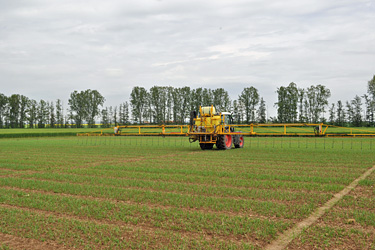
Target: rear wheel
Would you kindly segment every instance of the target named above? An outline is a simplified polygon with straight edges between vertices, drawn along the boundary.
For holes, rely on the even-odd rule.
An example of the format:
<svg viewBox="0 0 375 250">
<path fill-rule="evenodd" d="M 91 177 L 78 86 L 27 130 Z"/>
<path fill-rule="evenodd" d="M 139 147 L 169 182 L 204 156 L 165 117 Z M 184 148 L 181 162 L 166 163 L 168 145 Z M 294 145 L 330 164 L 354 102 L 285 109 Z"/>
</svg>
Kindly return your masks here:
<svg viewBox="0 0 375 250">
<path fill-rule="evenodd" d="M 231 149 L 233 145 L 233 140 L 231 135 L 220 135 L 218 138 L 216 145 L 218 149 L 224 149 L 222 150 Z"/>
<path fill-rule="evenodd" d="M 238 141 L 238 142 L 239 143 L 235 144 L 235 148 L 243 148 L 244 144 L 244 139 L 242 135 L 240 135 Z"/>
<path fill-rule="evenodd" d="M 215 144 L 211 143 L 200 143 L 200 146 L 202 150 L 209 150 L 213 149 L 213 145 Z"/>
</svg>

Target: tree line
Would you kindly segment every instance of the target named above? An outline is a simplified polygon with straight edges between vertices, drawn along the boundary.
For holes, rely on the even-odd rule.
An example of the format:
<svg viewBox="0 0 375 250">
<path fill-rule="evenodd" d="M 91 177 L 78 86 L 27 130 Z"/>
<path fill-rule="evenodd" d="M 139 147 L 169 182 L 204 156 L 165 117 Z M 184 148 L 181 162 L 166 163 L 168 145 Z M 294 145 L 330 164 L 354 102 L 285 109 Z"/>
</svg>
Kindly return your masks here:
<svg viewBox="0 0 375 250">
<path fill-rule="evenodd" d="M 55 102 L 42 100 L 37 101 L 20 94 L 14 94 L 8 97 L 0 93 L 0 128 L 43 128 L 48 127 L 55 128 L 82 127 L 84 123 L 89 127 L 110 127 L 114 125 L 139 124 L 186 124 L 191 110 L 198 110 L 200 106 L 207 106 L 214 105 L 218 111 L 230 111 L 233 115 L 234 122 L 239 124 L 244 123 L 315 123 L 321 122 L 341 126 L 375 126 L 374 118 L 375 108 L 375 76 L 367 83 L 367 93 L 344 102 L 340 100 L 335 103 L 329 104 L 328 100 L 331 95 L 331 91 L 323 85 L 313 85 L 305 89 L 299 87 L 293 82 L 286 86 L 277 87 L 277 102 L 273 104 L 277 110 L 277 117 L 267 117 L 266 103 L 254 86 L 245 87 L 235 100 L 232 100 L 225 89 L 196 88 L 184 87 L 177 88 L 169 86 L 153 86 L 148 90 L 140 86 L 133 87 L 129 100 L 124 102 L 117 106 L 104 107 L 105 98 L 96 90 L 75 91 L 71 93 L 68 102 L 68 107 L 64 109 L 62 102 L 59 98 Z"/>
</svg>

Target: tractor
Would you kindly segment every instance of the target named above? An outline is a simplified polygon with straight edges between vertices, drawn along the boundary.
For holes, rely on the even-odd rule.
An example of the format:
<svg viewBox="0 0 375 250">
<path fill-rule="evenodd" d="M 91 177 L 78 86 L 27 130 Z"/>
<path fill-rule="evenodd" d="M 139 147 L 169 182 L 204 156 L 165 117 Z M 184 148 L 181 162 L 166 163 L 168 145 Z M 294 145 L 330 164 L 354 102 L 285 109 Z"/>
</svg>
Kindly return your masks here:
<svg viewBox="0 0 375 250">
<path fill-rule="evenodd" d="M 244 145 L 244 140 L 243 136 L 240 131 L 235 132 L 234 128 L 235 127 L 231 126 L 232 122 L 232 117 L 231 113 L 227 112 L 216 112 L 216 108 L 212 106 L 210 107 L 199 107 L 199 114 L 195 111 L 191 111 L 190 116 L 190 123 L 188 135 L 189 135 L 189 141 L 192 142 L 199 141 L 200 146 L 202 150 L 211 150 L 215 144 L 217 149 L 225 150 L 230 149 L 234 146 L 236 148 L 242 148 Z"/>
</svg>

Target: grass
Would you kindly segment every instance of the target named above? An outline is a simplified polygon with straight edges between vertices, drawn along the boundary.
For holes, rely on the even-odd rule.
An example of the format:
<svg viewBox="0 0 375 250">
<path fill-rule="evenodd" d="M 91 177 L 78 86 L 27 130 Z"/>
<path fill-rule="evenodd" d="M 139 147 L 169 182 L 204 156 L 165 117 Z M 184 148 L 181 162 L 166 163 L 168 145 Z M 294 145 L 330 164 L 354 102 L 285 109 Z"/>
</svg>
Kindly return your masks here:
<svg viewBox="0 0 375 250">
<path fill-rule="evenodd" d="M 374 164 L 375 157 L 372 150 L 373 138 L 245 138 L 244 149 L 201 151 L 197 143 L 189 144 L 186 137 L 43 137 L 39 138 L 4 138 L 0 140 L 0 233 L 80 248 L 142 249 L 146 248 L 185 249 L 261 249 L 285 230 L 307 217 Z M 317 224 L 308 229 L 292 243 L 291 247 L 316 246 L 327 249 L 342 244 L 364 244 L 371 249 L 374 243 L 374 199 L 373 186 L 374 174 L 358 185 L 355 193 L 345 197 Z M 355 220 L 354 226 L 347 223 L 350 218 Z"/>
</svg>

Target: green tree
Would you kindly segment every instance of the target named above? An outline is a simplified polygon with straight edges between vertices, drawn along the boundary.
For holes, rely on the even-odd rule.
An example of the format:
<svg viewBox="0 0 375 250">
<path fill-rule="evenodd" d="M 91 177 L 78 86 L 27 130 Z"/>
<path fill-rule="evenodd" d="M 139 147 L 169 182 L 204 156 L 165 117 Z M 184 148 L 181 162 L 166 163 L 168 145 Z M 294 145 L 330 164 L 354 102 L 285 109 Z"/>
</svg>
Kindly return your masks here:
<svg viewBox="0 0 375 250">
<path fill-rule="evenodd" d="M 231 107 L 231 101 L 228 92 L 222 88 L 218 88 L 212 91 L 213 99 L 213 105 L 221 112 L 225 111 L 229 111 Z"/>
<path fill-rule="evenodd" d="M 202 106 L 209 106 L 213 105 L 213 97 L 212 90 L 210 89 L 204 88 L 202 92 Z"/>
<path fill-rule="evenodd" d="M 311 122 L 315 122 L 323 121 L 324 119 L 324 115 L 325 109 L 328 105 L 328 99 L 331 95 L 331 93 L 329 89 L 322 85 L 317 85 L 315 86 L 313 85 L 307 89 L 307 97 L 308 105 L 309 119 Z"/>
<path fill-rule="evenodd" d="M 37 119 L 38 121 L 38 128 L 45 128 L 45 127 L 48 122 L 49 115 L 48 104 L 44 100 L 40 100 L 38 107 Z"/>
<path fill-rule="evenodd" d="M 54 128 L 55 126 L 56 121 L 55 114 L 54 103 L 52 102 L 49 103 L 47 102 L 48 107 L 49 111 L 49 124 L 50 128 Z"/>
<path fill-rule="evenodd" d="M 336 113 L 335 112 L 335 105 L 336 104 L 332 103 L 330 108 L 329 111 L 329 120 L 330 124 L 334 124 L 335 122 Z"/>
<path fill-rule="evenodd" d="M 119 109 L 119 121 L 120 125 L 124 125 L 129 123 L 129 106 L 128 102 L 123 102 L 125 103 L 120 104 Z"/>
<path fill-rule="evenodd" d="M 69 109 L 71 116 L 69 117 L 74 120 L 76 127 L 81 128 L 84 120 L 87 115 L 87 105 L 88 105 L 86 97 L 83 91 L 79 92 L 75 91 L 70 94 L 70 98 L 68 101 Z"/>
<path fill-rule="evenodd" d="M 353 120 L 354 122 L 353 116 L 354 118 L 354 114 L 353 105 L 352 107 L 351 102 L 347 101 L 346 102 L 346 109 L 347 119 L 350 124 L 353 125 Z"/>
<path fill-rule="evenodd" d="M 19 126 L 20 108 L 20 106 L 21 98 L 19 94 L 14 94 L 10 96 L 8 100 L 9 110 L 8 116 L 11 129 L 12 128 L 18 128 Z"/>
<path fill-rule="evenodd" d="M 109 116 L 109 112 L 107 107 L 101 110 L 101 121 L 102 127 L 107 128 L 110 126 Z"/>
<path fill-rule="evenodd" d="M 351 102 L 353 112 L 352 123 L 354 126 L 358 127 L 362 126 L 362 103 L 361 96 L 360 98 L 357 94 L 354 99 Z"/>
<path fill-rule="evenodd" d="M 7 107 L 8 101 L 7 95 L 6 97 L 5 95 L 0 93 L 0 128 L 3 128 L 5 124 L 4 118 L 5 119 Z"/>
<path fill-rule="evenodd" d="M 366 118 L 370 126 L 375 126 L 375 74 L 372 79 L 368 82 L 367 91 L 368 94 L 366 100 Z"/>
<path fill-rule="evenodd" d="M 61 128 L 64 126 L 64 118 L 62 102 L 60 99 L 57 99 L 56 104 L 56 119 L 57 125 L 60 129 Z"/>
<path fill-rule="evenodd" d="M 184 87 L 180 88 L 174 88 L 171 92 L 172 111 L 172 115 L 174 123 L 178 124 L 182 124 L 185 123 L 185 120 L 188 114 L 190 114 L 191 109 L 190 111 L 191 106 L 190 104 L 191 92 L 190 87 Z"/>
<path fill-rule="evenodd" d="M 105 99 L 100 93 L 96 90 L 87 89 L 87 90 L 81 92 L 75 91 L 71 93 L 70 98 L 68 102 L 70 109 L 73 113 L 73 118 L 75 121 L 77 127 L 82 127 L 83 120 L 87 120 L 89 127 L 93 127 L 95 123 L 95 117 L 99 115 L 100 111 L 99 106 L 103 106 Z"/>
<path fill-rule="evenodd" d="M 84 99 L 86 100 L 86 105 L 84 106 L 87 110 L 84 112 L 85 116 L 84 117 L 87 121 L 90 128 L 95 126 L 95 117 L 99 115 L 100 111 L 99 106 L 103 106 L 105 99 L 97 90 L 92 90 L 88 89 L 83 92 Z"/>
<path fill-rule="evenodd" d="M 204 106 L 203 99 L 203 89 L 201 88 L 196 88 L 198 89 L 193 89 L 191 92 L 191 100 L 190 104 L 191 106 L 190 110 L 196 110 L 198 113 L 200 105 L 201 106 Z"/>
<path fill-rule="evenodd" d="M 130 101 L 132 113 L 133 118 L 141 124 L 143 120 L 143 116 L 144 110 L 147 104 L 147 90 L 142 87 L 138 87 L 138 86 L 133 88 L 131 93 L 130 96 Z"/>
<path fill-rule="evenodd" d="M 295 83 L 291 82 L 288 87 L 281 87 L 277 89 L 278 98 L 278 102 L 276 104 L 278 108 L 277 110 L 278 114 L 278 118 L 279 122 L 284 123 L 292 123 L 297 121 L 297 117 L 298 97 L 299 97 L 298 93 L 298 89 Z"/>
<path fill-rule="evenodd" d="M 255 120 L 255 113 L 256 109 L 255 108 L 257 104 L 258 106 L 259 100 L 259 96 L 258 91 L 256 88 L 252 87 L 246 87 L 244 89 L 239 96 L 239 100 L 244 106 L 245 111 L 246 123 L 254 122 Z"/>
<path fill-rule="evenodd" d="M 33 100 L 30 100 L 28 106 L 28 118 L 29 128 L 35 128 L 37 123 L 38 113 L 38 105 L 37 101 Z"/>
<path fill-rule="evenodd" d="M 260 101 L 259 107 L 257 113 L 258 117 L 257 119 L 259 123 L 264 123 L 268 122 L 266 120 L 266 107 L 265 102 L 263 98 L 261 98 Z"/>
<path fill-rule="evenodd" d="M 339 126 L 343 126 L 345 122 L 345 117 L 346 117 L 344 108 L 341 100 L 340 99 L 337 103 L 337 107 L 336 112 L 337 116 L 336 120 L 336 124 Z"/>
<path fill-rule="evenodd" d="M 114 126 L 117 126 L 118 124 L 118 109 L 116 105 L 113 109 L 113 118 Z"/>
<path fill-rule="evenodd" d="M 305 109 L 304 107 L 305 101 L 305 93 L 306 93 L 304 89 L 303 88 L 299 88 L 298 91 L 298 99 L 299 115 L 299 119 L 298 119 L 300 123 L 306 122 L 307 120 L 307 118 L 305 112 L 304 113 Z"/>
<path fill-rule="evenodd" d="M 20 109 L 19 122 L 19 126 L 20 128 L 24 128 L 27 121 L 28 110 L 29 102 L 30 102 L 29 98 L 23 95 L 20 95 Z"/>
</svg>

